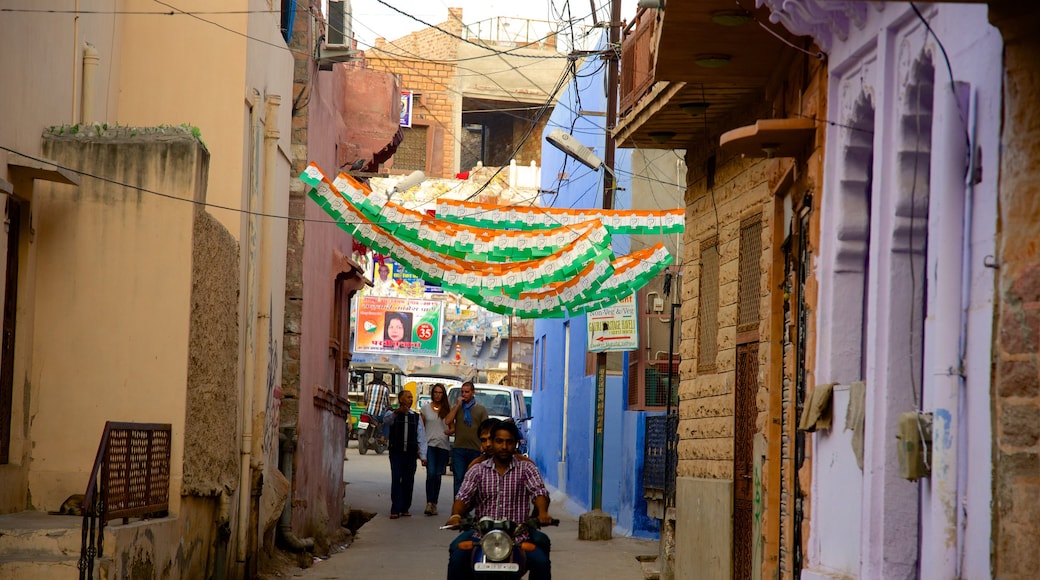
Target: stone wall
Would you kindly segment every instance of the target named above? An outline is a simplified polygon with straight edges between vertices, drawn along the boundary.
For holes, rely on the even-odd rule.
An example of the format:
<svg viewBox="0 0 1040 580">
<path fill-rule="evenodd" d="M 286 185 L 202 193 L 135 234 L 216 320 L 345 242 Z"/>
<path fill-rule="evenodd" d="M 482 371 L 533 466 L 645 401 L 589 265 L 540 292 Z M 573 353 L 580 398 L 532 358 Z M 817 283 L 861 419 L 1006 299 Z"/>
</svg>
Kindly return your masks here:
<svg viewBox="0 0 1040 580">
<path fill-rule="evenodd" d="M 402 58 L 373 49 L 366 56 L 369 68 L 390 72 L 401 76 L 401 89 L 413 91 L 416 95 L 413 102 L 413 125 L 428 125 L 428 142 L 438 142 L 431 136 L 438 131 L 442 136 L 439 151 L 427 151 L 428 177 L 447 178 L 455 176 L 455 149 L 458 138 L 457 134 L 456 109 L 462 105 L 456 77 L 456 65 L 423 60 Z M 390 51 L 395 52 L 391 46 Z"/>
<path fill-rule="evenodd" d="M 238 338 L 239 251 L 237 242 L 223 226 L 205 211 L 198 210 L 195 217 L 193 244 L 192 282 L 187 387 L 187 404 L 185 425 L 184 494 L 214 497 L 238 488 L 238 389 L 237 376 L 239 347 Z"/>
<path fill-rule="evenodd" d="M 810 202 L 822 183 L 823 123 L 801 157 L 778 159 L 750 158 L 728 155 L 712 146 L 690 149 L 687 153 L 686 229 L 682 262 L 684 271 L 680 381 L 680 404 L 678 486 L 688 486 L 692 495 L 711 493 L 711 482 L 734 480 L 734 418 L 738 337 L 739 261 L 742 220 L 755 217 L 761 221 L 759 315 L 756 337 L 758 348 L 753 488 L 754 569 L 769 577 L 791 577 L 795 563 L 796 542 L 803 554 L 808 535 L 809 497 L 811 443 L 805 442 L 805 460 L 795 465 L 794 428 L 797 418 L 792 389 L 784 390 L 785 379 L 793 380 L 796 371 L 793 350 L 785 354 L 781 338 L 785 336 L 784 303 L 792 297 L 782 289 L 784 278 L 784 196 L 792 197 L 795 209 L 804 202 L 811 212 L 806 235 L 810 264 L 819 242 L 819 221 Z M 825 109 L 826 67 L 819 62 L 791 64 L 788 84 L 766 89 L 773 97 L 755 110 L 741 111 L 725 121 L 719 132 L 750 124 L 761 118 L 797 117 L 814 118 Z M 718 251 L 716 355 L 713 361 L 698 361 L 701 243 L 715 237 Z M 804 304 L 812 321 L 816 300 L 816 283 L 810 274 L 805 286 Z M 806 329 L 806 370 L 813 366 L 814 331 L 811 322 Z M 677 502 L 677 524 L 697 509 Z M 677 554 L 692 548 L 686 540 L 677 538 Z M 676 559 L 679 578 L 686 572 L 680 558 Z M 812 372 L 806 372 L 806 389 L 812 389 Z M 793 483 L 797 477 L 800 490 L 796 496 Z M 796 506 L 801 506 L 799 518 L 794 517 Z M 717 133 L 707 141 L 719 142 Z"/>
<path fill-rule="evenodd" d="M 1040 87 L 1040 7 L 1009 1 L 991 1 L 991 21 L 1000 28 L 1005 41 L 1005 113 L 1000 187 L 999 296 L 993 406 L 994 414 L 994 578 L 1031 578 L 1040 566 L 1040 503 L 1040 329 L 1040 147 L 1040 115 L 1035 106 Z"/>
</svg>

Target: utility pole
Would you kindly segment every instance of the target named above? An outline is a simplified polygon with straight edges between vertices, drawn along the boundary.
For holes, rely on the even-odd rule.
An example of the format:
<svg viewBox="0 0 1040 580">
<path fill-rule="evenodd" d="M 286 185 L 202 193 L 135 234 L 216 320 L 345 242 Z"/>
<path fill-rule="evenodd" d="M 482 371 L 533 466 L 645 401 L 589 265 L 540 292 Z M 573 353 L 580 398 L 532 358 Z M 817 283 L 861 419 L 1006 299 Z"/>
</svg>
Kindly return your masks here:
<svg viewBox="0 0 1040 580">
<path fill-rule="evenodd" d="M 611 540 L 613 522 L 611 516 L 602 510 L 604 437 L 607 363 L 607 352 L 598 352 L 596 356 L 596 380 L 592 489 L 592 511 L 582 514 L 579 519 L 579 540 Z M 610 0 L 611 4 L 607 53 L 606 114 L 606 130 L 603 163 L 606 169 L 604 173 L 603 209 L 613 209 L 615 184 L 614 174 L 615 154 L 615 142 L 612 132 L 616 125 L 617 112 L 620 39 L 621 26 L 620 22 L 621 0 Z"/>
</svg>

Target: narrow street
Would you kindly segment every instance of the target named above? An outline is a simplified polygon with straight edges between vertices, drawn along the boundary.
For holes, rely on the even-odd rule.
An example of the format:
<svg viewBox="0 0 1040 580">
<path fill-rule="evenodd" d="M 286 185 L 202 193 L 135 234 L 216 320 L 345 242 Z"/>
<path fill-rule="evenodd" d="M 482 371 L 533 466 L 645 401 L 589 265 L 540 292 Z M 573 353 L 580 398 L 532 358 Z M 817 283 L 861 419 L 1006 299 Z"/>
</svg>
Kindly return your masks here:
<svg viewBox="0 0 1040 580">
<path fill-rule="evenodd" d="M 452 479 L 450 472 L 444 476 L 437 516 L 423 516 L 425 501 L 425 469 L 420 465 L 417 471 L 412 516 L 389 520 L 390 469 L 387 455 L 359 454 L 355 442 L 351 442 L 344 465 L 347 501 L 351 508 L 374 512 L 376 516 L 360 528 L 352 545 L 307 569 L 293 572 L 291 578 L 330 579 L 364 577 L 443 578 L 446 572 L 448 545 L 454 537 L 454 532 L 439 529 L 450 514 Z M 552 540 L 551 555 L 554 577 L 562 579 L 609 578 L 622 580 L 643 578 L 642 566 L 636 556 L 657 555 L 657 542 L 618 537 L 606 542 L 579 541 L 577 517 L 565 512 L 558 501 L 554 501 L 550 512 L 561 521 L 559 528 L 546 529 Z"/>
</svg>

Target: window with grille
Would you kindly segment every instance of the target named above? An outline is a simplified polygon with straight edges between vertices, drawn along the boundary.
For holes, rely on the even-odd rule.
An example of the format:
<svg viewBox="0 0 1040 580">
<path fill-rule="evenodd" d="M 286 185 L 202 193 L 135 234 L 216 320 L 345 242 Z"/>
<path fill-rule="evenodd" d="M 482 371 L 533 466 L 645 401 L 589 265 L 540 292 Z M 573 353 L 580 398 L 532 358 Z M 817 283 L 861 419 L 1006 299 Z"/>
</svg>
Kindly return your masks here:
<svg viewBox="0 0 1040 580">
<path fill-rule="evenodd" d="M 410 128 L 402 128 L 403 139 L 393 157 L 394 161 L 393 168 L 397 170 L 405 170 L 412 171 L 416 170 L 427 171 L 427 138 L 428 126 L 414 126 Z"/>
<path fill-rule="evenodd" d="M 758 216 L 750 218 L 746 218 L 741 222 L 738 267 L 739 272 L 738 291 L 738 310 L 737 333 L 758 332 L 761 298 L 761 247 L 762 225 Z"/>
<path fill-rule="evenodd" d="M 669 370 L 668 360 L 656 361 L 650 361 L 646 368 L 645 399 L 645 407 L 667 407 L 669 391 L 673 397 L 673 406 L 678 402 L 674 398 L 677 394 L 677 389 L 670 389 L 671 383 L 678 382 L 678 360 L 675 359 Z"/>
<path fill-rule="evenodd" d="M 701 242 L 700 263 L 698 316 L 698 372 L 711 372 L 715 370 L 717 354 L 719 286 L 719 251 L 716 237 L 712 237 Z"/>
</svg>

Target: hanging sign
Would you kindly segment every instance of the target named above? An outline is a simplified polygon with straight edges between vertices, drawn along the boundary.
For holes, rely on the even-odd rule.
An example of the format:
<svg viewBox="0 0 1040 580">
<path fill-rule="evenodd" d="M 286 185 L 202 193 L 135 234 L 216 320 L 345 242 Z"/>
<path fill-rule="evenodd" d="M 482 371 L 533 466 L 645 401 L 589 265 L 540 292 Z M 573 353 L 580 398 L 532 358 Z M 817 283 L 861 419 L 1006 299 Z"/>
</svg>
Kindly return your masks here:
<svg viewBox="0 0 1040 580">
<path fill-rule="evenodd" d="M 588 341 L 588 352 L 629 351 L 638 349 L 638 330 L 635 295 L 631 294 L 618 301 L 614 305 L 587 313 Z"/>
<path fill-rule="evenodd" d="M 354 334 L 354 352 L 439 357 L 443 322 L 443 302 L 434 300 L 418 300 L 386 297 L 360 296 L 358 300 L 356 328 Z"/>
</svg>

